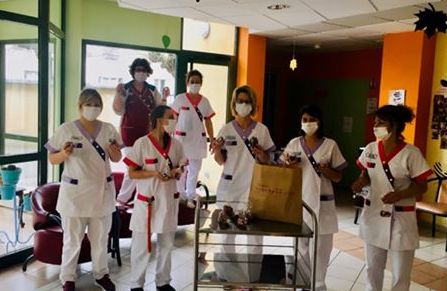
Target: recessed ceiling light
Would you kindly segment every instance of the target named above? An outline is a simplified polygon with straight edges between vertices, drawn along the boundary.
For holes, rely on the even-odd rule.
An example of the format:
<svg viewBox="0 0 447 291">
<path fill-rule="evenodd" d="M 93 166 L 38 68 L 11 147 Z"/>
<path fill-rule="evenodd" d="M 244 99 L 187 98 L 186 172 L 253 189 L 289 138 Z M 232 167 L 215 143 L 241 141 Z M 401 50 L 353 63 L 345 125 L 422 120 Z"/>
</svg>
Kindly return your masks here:
<svg viewBox="0 0 447 291">
<path fill-rule="evenodd" d="M 314 47 L 316 49 L 320 49 L 321 47 L 321 45 L 319 44 L 315 44 Z"/>
<path fill-rule="evenodd" d="M 266 7 L 271 10 L 281 10 L 285 9 L 290 8 L 290 5 L 286 4 L 273 4 Z"/>
</svg>

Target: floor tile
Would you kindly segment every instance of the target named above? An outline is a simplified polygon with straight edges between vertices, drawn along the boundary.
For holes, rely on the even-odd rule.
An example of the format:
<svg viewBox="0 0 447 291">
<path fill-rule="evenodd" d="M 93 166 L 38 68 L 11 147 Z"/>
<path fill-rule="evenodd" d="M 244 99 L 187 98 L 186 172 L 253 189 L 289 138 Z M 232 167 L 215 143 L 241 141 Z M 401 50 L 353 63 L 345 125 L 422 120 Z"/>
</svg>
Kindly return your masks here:
<svg viewBox="0 0 447 291">
<path fill-rule="evenodd" d="M 438 260 L 432 261 L 432 263 L 442 267 L 446 269 L 447 269 L 447 258 L 443 258 Z"/>
<path fill-rule="evenodd" d="M 417 270 L 430 275 L 436 277 L 436 279 L 441 279 L 439 278 L 447 277 L 447 269 L 441 267 L 434 264 L 428 263 L 423 263 L 425 264 L 421 264 L 413 268 L 413 270 Z"/>
<path fill-rule="evenodd" d="M 431 290 L 443 291 L 447 291 L 447 277 L 445 278 L 439 279 L 430 283 L 426 285 L 427 287 L 433 289 Z"/>
</svg>

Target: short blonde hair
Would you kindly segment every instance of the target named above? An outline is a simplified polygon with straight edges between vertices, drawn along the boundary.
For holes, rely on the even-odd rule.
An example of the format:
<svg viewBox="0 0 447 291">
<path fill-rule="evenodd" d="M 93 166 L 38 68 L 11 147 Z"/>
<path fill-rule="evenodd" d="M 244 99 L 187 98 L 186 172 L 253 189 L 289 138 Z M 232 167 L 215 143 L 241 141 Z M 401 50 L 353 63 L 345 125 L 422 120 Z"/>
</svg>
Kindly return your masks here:
<svg viewBox="0 0 447 291">
<path fill-rule="evenodd" d="M 81 92 L 78 99 L 78 108 L 81 109 L 84 104 L 92 102 L 98 102 L 100 105 L 102 110 L 103 106 L 103 102 L 101 96 L 97 90 L 90 88 L 86 88 L 81 91 Z"/>
<path fill-rule="evenodd" d="M 235 108 L 237 100 L 237 96 L 242 93 L 244 93 L 248 95 L 250 99 L 251 107 L 252 105 L 252 110 L 250 113 L 251 117 L 255 115 L 257 111 L 257 98 L 255 93 L 253 89 L 247 85 L 243 85 L 234 89 L 230 105 L 232 114 L 235 118 L 237 115 Z"/>
</svg>

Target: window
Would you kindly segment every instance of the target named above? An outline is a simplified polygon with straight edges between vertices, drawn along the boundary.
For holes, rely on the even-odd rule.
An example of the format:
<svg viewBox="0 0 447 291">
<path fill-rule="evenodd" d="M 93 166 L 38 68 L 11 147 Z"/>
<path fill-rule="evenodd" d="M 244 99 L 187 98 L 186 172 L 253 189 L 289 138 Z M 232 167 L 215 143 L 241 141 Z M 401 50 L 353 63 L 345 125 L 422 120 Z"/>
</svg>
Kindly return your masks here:
<svg viewBox="0 0 447 291">
<path fill-rule="evenodd" d="M 3 43 L 0 49 L 2 52 L 4 60 L 3 77 L 5 84 L 2 94 L 4 105 L 4 111 L 3 120 L 4 128 L 0 130 L 0 134 L 3 138 L 0 142 L 0 155 L 14 155 L 37 152 L 38 122 L 38 52 L 36 40 L 15 40 Z"/>
</svg>

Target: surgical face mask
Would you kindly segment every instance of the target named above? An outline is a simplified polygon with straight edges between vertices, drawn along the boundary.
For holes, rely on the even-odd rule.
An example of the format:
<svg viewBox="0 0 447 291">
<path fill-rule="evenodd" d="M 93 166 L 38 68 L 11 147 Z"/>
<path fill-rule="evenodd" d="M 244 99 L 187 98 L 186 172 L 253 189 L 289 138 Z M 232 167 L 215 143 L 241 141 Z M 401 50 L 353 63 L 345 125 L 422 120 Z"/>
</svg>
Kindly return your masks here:
<svg viewBox="0 0 447 291">
<path fill-rule="evenodd" d="M 241 117 L 245 117 L 249 115 L 250 114 L 252 110 L 252 106 L 251 104 L 243 103 L 236 103 L 235 108 L 236 113 Z"/>
<path fill-rule="evenodd" d="M 149 75 L 145 72 L 135 72 L 134 75 L 134 79 L 140 82 L 142 82 L 146 81 L 146 80 L 148 76 Z"/>
<path fill-rule="evenodd" d="M 164 129 L 167 133 L 172 134 L 175 130 L 177 122 L 175 119 L 168 119 L 168 124 L 163 125 Z"/>
<path fill-rule="evenodd" d="M 83 106 L 82 115 L 84 118 L 90 121 L 92 121 L 96 120 L 101 113 L 102 109 L 101 107 L 91 106 Z"/>
<path fill-rule="evenodd" d="M 188 89 L 189 87 L 189 92 L 193 94 L 195 94 L 199 93 L 200 90 L 202 85 L 200 84 L 189 84 Z"/>
<path fill-rule="evenodd" d="M 386 127 L 382 126 L 380 127 L 374 127 L 373 129 L 375 137 L 380 140 L 386 140 L 390 135 Z"/>
<path fill-rule="evenodd" d="M 307 123 L 302 123 L 301 128 L 306 134 L 307 135 L 311 136 L 312 135 L 318 130 L 318 123 L 316 122 L 305 122 Z"/>
</svg>

